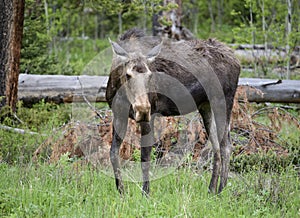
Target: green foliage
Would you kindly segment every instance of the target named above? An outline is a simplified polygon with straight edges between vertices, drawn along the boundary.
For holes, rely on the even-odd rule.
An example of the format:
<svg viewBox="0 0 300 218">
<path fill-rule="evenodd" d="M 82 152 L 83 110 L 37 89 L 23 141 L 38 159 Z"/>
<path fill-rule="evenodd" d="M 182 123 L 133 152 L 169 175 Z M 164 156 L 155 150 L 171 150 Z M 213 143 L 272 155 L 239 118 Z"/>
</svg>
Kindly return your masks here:
<svg viewBox="0 0 300 218">
<path fill-rule="evenodd" d="M 109 56 L 110 60 L 106 60 L 106 57 L 101 54 L 105 49 L 109 47 L 109 42 L 106 38 L 105 40 L 82 39 L 78 38 L 80 39 L 75 39 L 59 43 L 59 50 L 57 58 L 62 66 L 64 62 L 67 65 L 61 69 L 62 73 L 65 75 L 77 75 L 86 74 L 85 68 L 89 67 L 90 62 L 96 57 L 100 64 L 94 63 L 98 67 L 97 72 L 104 69 L 100 69 L 108 65 L 110 67 L 111 56 Z M 94 75 L 100 75 L 96 72 L 94 74 L 88 73 Z M 102 63 L 103 60 L 109 63 Z"/>
<path fill-rule="evenodd" d="M 298 165 L 299 163 L 299 151 L 293 152 L 291 154 L 287 155 L 280 155 L 278 154 L 274 151 L 270 151 L 266 153 L 262 151 L 260 152 L 247 155 L 236 155 L 238 156 L 233 155 L 232 158 L 230 165 L 232 170 L 236 172 L 250 172 L 259 170 L 260 171 L 267 172 L 272 171 L 276 172 L 280 172 L 290 166 L 295 166 L 298 161 Z"/>
<path fill-rule="evenodd" d="M 54 1 L 48 4 L 46 9 L 42 2 L 38 3 L 32 0 L 26 0 L 26 9 L 24 25 L 24 30 L 21 59 L 21 73 L 40 74 L 63 74 L 70 75 L 82 73 L 84 66 L 102 49 L 108 46 L 108 43 L 98 40 L 97 41 L 85 36 L 85 34 L 92 35 L 94 26 L 93 20 L 90 19 L 83 11 L 83 7 L 73 7 L 71 2 Z"/>
<path fill-rule="evenodd" d="M 132 160 L 135 161 L 140 161 L 141 159 L 141 151 L 138 149 L 134 149 L 132 156 Z M 156 160 L 155 149 L 156 148 L 152 148 L 151 154 L 150 159 L 151 157 L 151 161 L 155 161 Z"/>
<path fill-rule="evenodd" d="M 285 47 L 287 41 L 286 36 L 286 27 L 287 7 L 287 3 L 284 1 L 279 1 L 265 0 L 261 1 L 245 0 L 245 4 L 241 7 L 237 7 L 231 11 L 232 16 L 239 20 L 234 26 L 234 30 L 235 36 L 237 41 L 241 43 L 252 43 L 261 44 L 266 43 L 271 44 L 274 46 L 280 46 Z M 297 13 L 299 13 L 299 5 L 296 1 L 292 1 L 293 14 L 292 15 L 292 32 L 293 36 L 290 37 L 291 48 L 297 44 L 297 37 L 293 35 L 299 31 L 297 31 L 299 23 L 298 17 Z M 252 12 L 252 22 L 250 16 Z M 263 30 L 264 28 L 265 25 L 265 31 Z"/>
<path fill-rule="evenodd" d="M 71 110 L 70 106 L 66 105 L 61 106 L 42 102 L 35 105 L 31 109 L 22 107 L 21 103 L 18 104 L 16 116 L 22 121 L 22 123 L 11 116 L 3 118 L 5 119 L 0 124 L 15 128 L 22 129 L 27 131 L 36 132 L 36 134 L 30 134 L 28 133 L 22 134 L 6 130 L 0 129 L 0 160 L 9 163 L 28 163 L 31 159 L 32 154 L 43 141 L 51 135 L 56 128 L 58 128 L 70 120 L 70 114 Z"/>
<path fill-rule="evenodd" d="M 108 37 L 114 37 L 135 26 L 148 30 L 152 30 L 152 16 L 163 11 L 167 11 L 179 7 L 175 4 L 162 5 L 160 0 L 151 1 L 147 0 L 143 1 L 138 0 L 130 1 L 111 1 L 103 0 L 67 1 L 56 0 L 50 1 L 42 1 L 26 0 L 25 22 L 21 64 L 21 72 L 35 74 L 57 74 L 76 75 L 81 74 L 85 66 L 105 47 L 101 45 L 108 47 Z M 211 1 L 211 11 L 207 2 L 196 0 L 190 1 L 182 0 L 182 25 L 188 28 L 199 38 L 213 37 L 225 42 L 241 44 L 246 43 L 265 43 L 284 48 L 288 43 L 292 49 L 299 41 L 299 5 L 296 0 L 292 1 L 292 33 L 287 37 L 286 28 L 287 4 L 283 1 L 275 1 L 268 0 L 260 1 L 246 0 L 240 1 L 234 0 L 226 1 Z M 265 19 L 265 30 L 263 30 L 263 15 Z M 281 60 L 285 64 L 288 60 Z M 162 23 L 167 20 L 160 19 Z M 211 27 L 214 22 L 215 28 Z M 261 8 L 264 2 L 264 9 Z"/>
<path fill-rule="evenodd" d="M 24 24 L 23 38 L 22 42 L 21 61 L 21 73 L 44 74 L 56 74 L 59 72 L 59 68 L 56 66 L 57 62 L 54 55 L 49 51 L 49 46 L 52 40 L 51 36 L 47 32 L 47 25 L 45 21 L 44 9 L 42 4 L 37 4 L 36 1 L 30 0 L 26 0 L 26 8 Z"/>
<path fill-rule="evenodd" d="M 23 122 L 25 126 L 20 125 L 20 128 L 24 128 L 28 127 L 29 129 L 33 131 L 42 132 L 42 131 L 52 129 L 62 125 L 69 121 L 71 117 L 70 118 L 71 105 L 59 105 L 52 103 L 46 103 L 43 101 L 39 102 L 41 103 L 35 104 L 32 108 L 28 108 L 22 107 L 21 101 L 20 103 L 19 103 L 17 111 L 17 115 Z M 3 123 L 6 125 L 11 125 L 8 123 Z"/>
</svg>

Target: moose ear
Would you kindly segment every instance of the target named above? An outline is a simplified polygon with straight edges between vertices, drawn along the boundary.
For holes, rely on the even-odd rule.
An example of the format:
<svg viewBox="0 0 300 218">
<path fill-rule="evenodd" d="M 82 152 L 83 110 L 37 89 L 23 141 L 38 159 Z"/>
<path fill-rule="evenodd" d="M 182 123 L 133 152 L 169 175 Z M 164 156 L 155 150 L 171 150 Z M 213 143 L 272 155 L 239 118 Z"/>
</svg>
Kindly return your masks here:
<svg viewBox="0 0 300 218">
<path fill-rule="evenodd" d="M 154 60 L 159 54 L 161 50 L 162 44 L 162 42 L 156 46 L 149 51 L 146 57 L 147 57 L 147 58 L 150 62 L 154 61 Z"/>
<path fill-rule="evenodd" d="M 129 57 L 128 53 L 117 43 L 110 40 L 110 37 L 109 39 L 110 44 L 111 42 L 112 49 L 114 53 L 115 54 L 121 58 L 123 60 L 127 60 Z"/>
</svg>

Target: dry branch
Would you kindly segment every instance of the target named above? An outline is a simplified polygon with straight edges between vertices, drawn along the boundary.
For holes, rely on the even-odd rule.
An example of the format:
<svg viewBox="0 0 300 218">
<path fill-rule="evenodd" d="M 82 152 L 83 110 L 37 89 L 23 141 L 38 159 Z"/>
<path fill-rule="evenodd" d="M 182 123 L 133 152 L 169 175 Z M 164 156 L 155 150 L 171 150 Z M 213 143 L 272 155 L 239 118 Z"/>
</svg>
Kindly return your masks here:
<svg viewBox="0 0 300 218">
<path fill-rule="evenodd" d="M 17 133 L 21 134 L 25 134 L 36 135 L 40 133 L 34 132 L 27 130 L 16 128 L 11 127 L 2 125 L 0 125 L 0 129 L 1 129 Z"/>
</svg>

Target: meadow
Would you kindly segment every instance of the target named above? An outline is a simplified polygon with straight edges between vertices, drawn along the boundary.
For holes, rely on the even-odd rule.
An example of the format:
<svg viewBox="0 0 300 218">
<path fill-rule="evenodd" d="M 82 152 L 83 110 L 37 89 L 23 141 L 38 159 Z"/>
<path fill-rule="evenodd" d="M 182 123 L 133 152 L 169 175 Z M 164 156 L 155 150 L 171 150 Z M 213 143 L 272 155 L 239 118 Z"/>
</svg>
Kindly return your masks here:
<svg viewBox="0 0 300 218">
<path fill-rule="evenodd" d="M 51 146 L 66 132 L 65 127 L 71 122 L 77 122 L 72 115 L 72 105 L 58 105 L 42 102 L 25 109 L 20 101 L 15 114 L 5 107 L 0 109 L 0 217 L 81 217 L 226 217 L 300 217 L 300 125 L 299 120 L 300 114 L 299 105 L 285 105 L 261 104 L 252 111 L 242 105 L 239 115 L 244 113 L 244 118 L 239 120 L 242 125 L 250 116 L 252 124 L 241 131 L 230 132 L 236 143 L 231 160 L 231 170 L 228 184 L 221 194 L 213 195 L 208 193 L 210 169 L 200 168 L 191 158 L 187 158 L 185 164 L 171 173 L 151 182 L 151 193 L 149 197 L 141 196 L 141 182 L 125 182 L 125 193 L 121 197 L 115 187 L 115 180 L 80 158 L 70 157 L 68 153 L 61 155 L 57 162 L 50 162 Z M 113 39 L 124 30 L 136 25 L 152 25 L 152 16 L 146 15 L 146 7 L 150 1 L 126 1 L 125 8 L 117 1 L 101 1 L 105 7 L 101 8 L 85 7 L 84 1 L 42 1 L 26 0 L 24 32 L 21 56 L 21 73 L 61 75 L 108 75 L 112 53 L 109 46 L 108 36 Z M 226 43 L 245 44 L 273 44 L 274 48 L 296 46 L 299 33 L 297 26 L 299 22 L 299 6 L 292 0 L 292 14 L 287 14 L 285 1 L 264 1 L 266 7 L 259 7 L 260 1 L 241 1 L 231 0 L 224 5 L 224 1 L 214 1 L 214 11 L 209 9 L 209 4 L 204 4 L 200 1 L 185 1 L 183 21 L 200 38 L 215 37 Z M 285 78 L 284 71 L 288 58 L 284 57 L 275 63 L 263 58 L 257 62 L 241 59 L 242 64 L 248 69 L 242 72 L 241 77 Z M 33 153 L 44 143 L 50 145 L 37 161 L 33 161 Z M 258 114 L 254 119 L 251 115 L 264 107 L 271 109 L 270 113 Z M 290 78 L 299 79 L 299 62 Z M 288 26 L 287 15 L 292 20 L 292 28 L 290 33 Z M 249 139 L 260 146 L 250 146 L 246 149 Z M 136 161 L 140 158 L 138 150 L 134 153 Z M 215 15 L 216 25 L 208 18 Z M 284 110 L 283 115 L 277 112 L 278 107 Z M 267 142 L 278 147 L 266 146 Z"/>
<path fill-rule="evenodd" d="M 208 172 L 200 173 L 192 168 L 179 169 L 172 174 L 152 182 L 151 189 L 151 196 L 147 198 L 141 194 L 141 183 L 125 182 L 125 195 L 121 197 L 115 188 L 115 180 L 88 166 L 77 166 L 65 156 L 58 163 L 49 165 L 40 165 L 10 166 L 4 163 L 0 163 L 0 209 L 1 217 L 273 217 L 300 217 L 300 185 L 299 176 L 293 168 L 289 168 L 279 173 L 265 173 L 258 171 L 242 174 L 231 174 L 227 188 L 219 195 L 209 194 L 207 189 L 210 176 Z"/>
<path fill-rule="evenodd" d="M 141 183 L 126 181 L 125 186 L 125 194 L 121 197 L 115 187 L 114 179 L 106 175 L 80 158 L 71 158 L 68 154 L 62 155 L 58 162 L 50 163 L 46 160 L 47 154 L 37 162 L 32 162 L 32 155 L 36 148 L 51 136 L 60 135 L 62 131 L 61 127 L 71 120 L 71 105 L 56 105 L 42 102 L 30 108 L 25 108 L 20 104 L 16 115 L 19 121 L 14 118 L 6 118 L 1 124 L 28 130 L 27 134 L 21 134 L 0 129 L 0 217 L 157 217 L 300 217 L 299 135 L 299 130 L 295 129 L 291 132 L 292 125 L 287 125 L 284 134 L 285 140 L 293 147 L 292 156 L 287 158 L 284 165 L 277 165 L 278 156 L 254 155 L 241 155 L 232 157 L 231 163 L 232 167 L 228 184 L 220 195 L 213 195 L 208 193 L 208 185 L 210 177 L 210 170 L 198 168 L 192 160 L 188 159 L 184 166 L 159 179 L 152 181 L 151 186 L 151 194 L 149 199 L 141 195 Z M 39 133 L 33 135 L 29 131 Z M 298 112 L 294 111 L 295 116 L 298 116 Z"/>
</svg>

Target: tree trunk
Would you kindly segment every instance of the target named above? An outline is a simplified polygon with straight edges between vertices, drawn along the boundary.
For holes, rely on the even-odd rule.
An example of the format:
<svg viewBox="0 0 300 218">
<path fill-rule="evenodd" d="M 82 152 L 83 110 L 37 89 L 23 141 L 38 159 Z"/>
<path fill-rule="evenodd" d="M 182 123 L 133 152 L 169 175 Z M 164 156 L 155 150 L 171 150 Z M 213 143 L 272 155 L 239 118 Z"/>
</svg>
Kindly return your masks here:
<svg viewBox="0 0 300 218">
<path fill-rule="evenodd" d="M 160 11 L 158 14 L 153 14 L 152 19 L 152 32 L 153 36 L 158 36 L 160 34 L 161 30 L 161 26 L 158 20 L 159 18 L 162 14 Z"/>
<path fill-rule="evenodd" d="M 119 35 L 121 35 L 123 31 L 123 25 L 122 16 L 122 12 L 119 12 L 118 15 L 118 23 L 119 31 Z"/>
<path fill-rule="evenodd" d="M 211 20 L 211 32 L 215 32 L 215 21 L 214 17 L 213 10 L 212 0 L 208 0 L 207 3 L 208 3 L 208 7 Z"/>
<path fill-rule="evenodd" d="M 0 0 L 0 6 L 1 10 L 0 17 L 0 94 L 1 98 L 0 103 L 0 108 L 6 105 L 10 107 L 14 112 L 16 108 L 18 87 L 18 81 L 20 66 L 20 58 L 21 44 L 23 32 L 24 12 L 25 0 Z"/>
<path fill-rule="evenodd" d="M 256 55 L 254 51 L 255 50 L 254 46 L 255 48 L 256 38 L 256 34 L 255 29 L 253 23 L 253 6 L 251 1 L 249 6 L 250 18 L 250 24 L 252 39 L 251 38 L 252 46 L 252 55 L 254 60 L 253 65 L 254 63 L 254 73 L 256 76 L 257 72 L 257 63 L 258 61 Z"/>
<path fill-rule="evenodd" d="M 224 0 L 219 0 L 217 1 L 218 15 L 218 27 L 220 28 L 222 26 L 223 22 L 224 4 L 223 5 L 224 1 L 223 3 Z"/>
<path fill-rule="evenodd" d="M 198 32 L 199 16 L 199 8 L 196 0 L 192 0 L 191 3 L 192 4 L 196 6 L 192 8 L 194 9 L 191 9 L 192 13 L 193 27 L 193 31 L 196 36 L 197 36 Z"/>
<path fill-rule="evenodd" d="M 181 26 L 181 15 L 182 11 L 181 9 L 182 5 L 181 0 L 164 0 L 164 6 L 166 6 L 169 4 L 177 4 L 178 6 L 178 8 L 177 9 L 173 9 L 169 11 L 165 11 L 163 12 L 163 16 L 166 20 L 166 21 L 170 23 L 171 24 L 166 27 L 165 28 L 165 33 L 169 36 L 167 37 L 172 38 L 178 40 L 180 39 L 180 29 L 179 29 Z"/>
<path fill-rule="evenodd" d="M 161 35 L 161 36 L 177 40 L 189 40 L 194 38 L 194 37 L 190 30 L 189 30 L 181 25 L 182 9 L 182 0 L 164 0 L 162 5 L 166 6 L 170 4 L 176 4 L 178 7 L 169 11 L 163 11 L 161 14 L 153 16 L 152 25 L 153 23 L 153 35 Z M 166 20 L 165 24 L 163 24 L 159 23 L 159 17 L 161 17 L 165 18 L 160 20 Z"/>
<path fill-rule="evenodd" d="M 267 55 L 268 51 L 268 37 L 267 32 L 266 15 L 265 4 L 265 0 L 259 0 L 260 8 L 261 8 L 262 18 L 262 29 L 264 37 L 265 57 L 266 55 L 267 59 L 267 63 L 268 62 L 270 57 L 267 57 Z M 269 71 L 267 64 L 266 65 L 264 61 L 261 66 L 263 71 L 264 77 L 267 76 L 267 72 Z"/>
<path fill-rule="evenodd" d="M 287 39 L 286 46 L 286 52 L 288 57 L 287 64 L 287 73 L 286 78 L 289 79 L 290 77 L 290 36 L 292 29 L 292 7 L 291 0 L 287 0 L 287 11 L 288 11 L 286 19 L 287 21 L 286 25 L 287 25 L 286 31 L 287 29 L 286 38 Z"/>
</svg>

